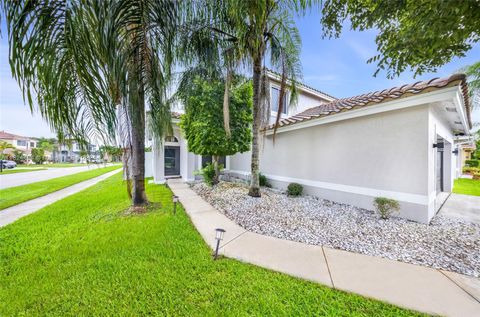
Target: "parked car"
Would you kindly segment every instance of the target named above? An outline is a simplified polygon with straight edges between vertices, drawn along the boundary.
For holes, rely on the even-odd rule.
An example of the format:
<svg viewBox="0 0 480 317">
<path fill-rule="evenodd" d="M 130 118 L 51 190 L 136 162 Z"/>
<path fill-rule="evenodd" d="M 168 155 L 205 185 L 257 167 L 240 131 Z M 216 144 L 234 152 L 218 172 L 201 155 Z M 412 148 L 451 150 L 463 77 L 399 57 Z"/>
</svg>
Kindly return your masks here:
<svg viewBox="0 0 480 317">
<path fill-rule="evenodd" d="M 17 164 L 16 163 L 16 162 L 8 160 L 2 160 L 0 161 L 1 163 L 3 168 L 6 169 L 4 168 L 10 169 L 15 168 Z"/>
</svg>

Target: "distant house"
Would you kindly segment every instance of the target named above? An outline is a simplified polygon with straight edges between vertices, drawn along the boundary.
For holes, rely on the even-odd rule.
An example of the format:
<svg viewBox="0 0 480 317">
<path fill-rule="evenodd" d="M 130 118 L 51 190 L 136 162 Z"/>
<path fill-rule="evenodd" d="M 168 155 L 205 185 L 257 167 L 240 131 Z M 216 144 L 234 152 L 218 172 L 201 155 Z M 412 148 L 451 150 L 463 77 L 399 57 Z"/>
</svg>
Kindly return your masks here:
<svg viewBox="0 0 480 317">
<path fill-rule="evenodd" d="M 275 187 L 284 189 L 291 182 L 303 184 L 306 193 L 330 200 L 373 210 L 373 199 L 382 196 L 398 200 L 401 207 L 400 216 L 411 220 L 428 223 L 439 209 L 446 193 L 451 192 L 454 180 L 461 172 L 461 161 L 458 157 L 459 146 L 468 136 L 471 128 L 470 107 L 465 75 L 454 75 L 447 78 L 423 81 L 348 98 L 338 99 L 305 85 L 299 85 L 299 97 L 296 106 L 284 109 L 274 142 L 272 124 L 265 130 L 261 137 L 260 170 Z M 207 158 L 188 152 L 186 142 L 178 126 L 178 114 L 172 114 L 173 135 L 167 137 L 162 144 L 153 144 L 153 151 L 147 171 L 160 184 L 170 177 L 180 177 L 187 181 L 195 179 L 194 172 L 202 167 Z M 250 178 L 251 154 L 247 152 L 224 158 L 226 173 L 243 178 Z M 271 124 L 275 118 L 280 78 L 275 72 L 266 71 L 270 82 Z M 289 96 L 287 92 L 286 97 L 287 105 Z"/>
<path fill-rule="evenodd" d="M 27 159 L 27 162 L 31 156 L 31 149 L 37 147 L 38 139 L 31 137 L 22 136 L 3 131 L 0 131 L 0 141 L 4 141 L 11 144 L 15 149 L 8 149 L 3 153 L 13 157 L 13 153 L 15 150 L 19 150 L 23 152 Z"/>
<path fill-rule="evenodd" d="M 96 161 L 101 159 L 100 151 L 98 146 L 94 144 L 89 144 L 87 148 L 84 153 L 79 143 L 74 141 L 66 142 L 59 144 L 53 154 L 53 159 L 55 162 L 66 163 L 84 163 Z"/>
</svg>

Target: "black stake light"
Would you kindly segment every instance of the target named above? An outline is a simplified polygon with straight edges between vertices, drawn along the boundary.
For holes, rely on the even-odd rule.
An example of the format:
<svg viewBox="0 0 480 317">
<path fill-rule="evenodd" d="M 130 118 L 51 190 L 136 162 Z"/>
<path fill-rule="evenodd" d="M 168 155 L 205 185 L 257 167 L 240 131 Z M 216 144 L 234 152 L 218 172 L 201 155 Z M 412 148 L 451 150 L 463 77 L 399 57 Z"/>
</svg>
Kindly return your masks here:
<svg viewBox="0 0 480 317">
<path fill-rule="evenodd" d="M 179 201 L 179 197 L 175 195 L 172 196 L 173 206 L 174 204 L 173 209 L 174 216 L 176 213 L 176 208 L 177 204 Z"/>
<path fill-rule="evenodd" d="M 218 257 L 218 253 L 219 249 L 220 241 L 223 240 L 223 235 L 224 237 L 225 230 L 221 228 L 218 228 L 214 231 L 216 231 L 216 234 L 215 239 L 217 240 L 216 249 L 214 255 L 214 259 L 215 261 Z"/>
</svg>

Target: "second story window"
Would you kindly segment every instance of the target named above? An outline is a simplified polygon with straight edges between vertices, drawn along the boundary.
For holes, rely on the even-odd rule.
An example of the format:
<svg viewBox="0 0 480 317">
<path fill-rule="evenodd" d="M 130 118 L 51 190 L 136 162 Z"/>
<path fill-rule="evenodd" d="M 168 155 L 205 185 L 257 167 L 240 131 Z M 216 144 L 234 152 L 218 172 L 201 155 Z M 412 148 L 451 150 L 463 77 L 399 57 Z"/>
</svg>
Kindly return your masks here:
<svg viewBox="0 0 480 317">
<path fill-rule="evenodd" d="M 275 87 L 272 87 L 271 90 L 271 110 L 274 112 L 278 112 L 279 103 L 280 93 L 280 89 Z M 283 97 L 283 107 L 282 112 L 283 114 L 287 114 L 287 94 L 286 91 Z"/>
</svg>

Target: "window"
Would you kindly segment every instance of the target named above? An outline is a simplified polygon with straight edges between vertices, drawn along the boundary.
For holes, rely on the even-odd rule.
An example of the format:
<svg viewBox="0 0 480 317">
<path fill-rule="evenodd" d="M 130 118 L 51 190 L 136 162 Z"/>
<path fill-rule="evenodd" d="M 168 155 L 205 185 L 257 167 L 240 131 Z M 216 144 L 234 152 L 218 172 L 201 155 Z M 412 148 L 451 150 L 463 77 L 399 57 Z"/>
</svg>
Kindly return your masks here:
<svg viewBox="0 0 480 317">
<path fill-rule="evenodd" d="M 205 168 L 208 163 L 212 163 L 212 157 L 210 156 L 202 156 L 202 168 Z M 219 158 L 219 162 L 217 162 L 221 165 L 223 165 L 223 168 L 226 168 L 226 156 L 220 156 Z"/>
<path fill-rule="evenodd" d="M 279 103 L 280 89 L 275 87 L 272 87 L 271 90 L 271 110 L 275 112 L 278 112 Z M 287 94 L 286 91 L 283 97 L 283 107 L 282 112 L 283 114 L 287 114 Z"/>
<path fill-rule="evenodd" d="M 165 138 L 165 142 L 174 142 L 178 143 L 178 139 L 174 136 L 166 136 Z"/>
<path fill-rule="evenodd" d="M 35 148 L 35 142 L 30 142 L 30 146 L 31 148 Z"/>
<path fill-rule="evenodd" d="M 24 140 L 17 140 L 17 146 L 27 146 L 27 142 Z"/>
</svg>

